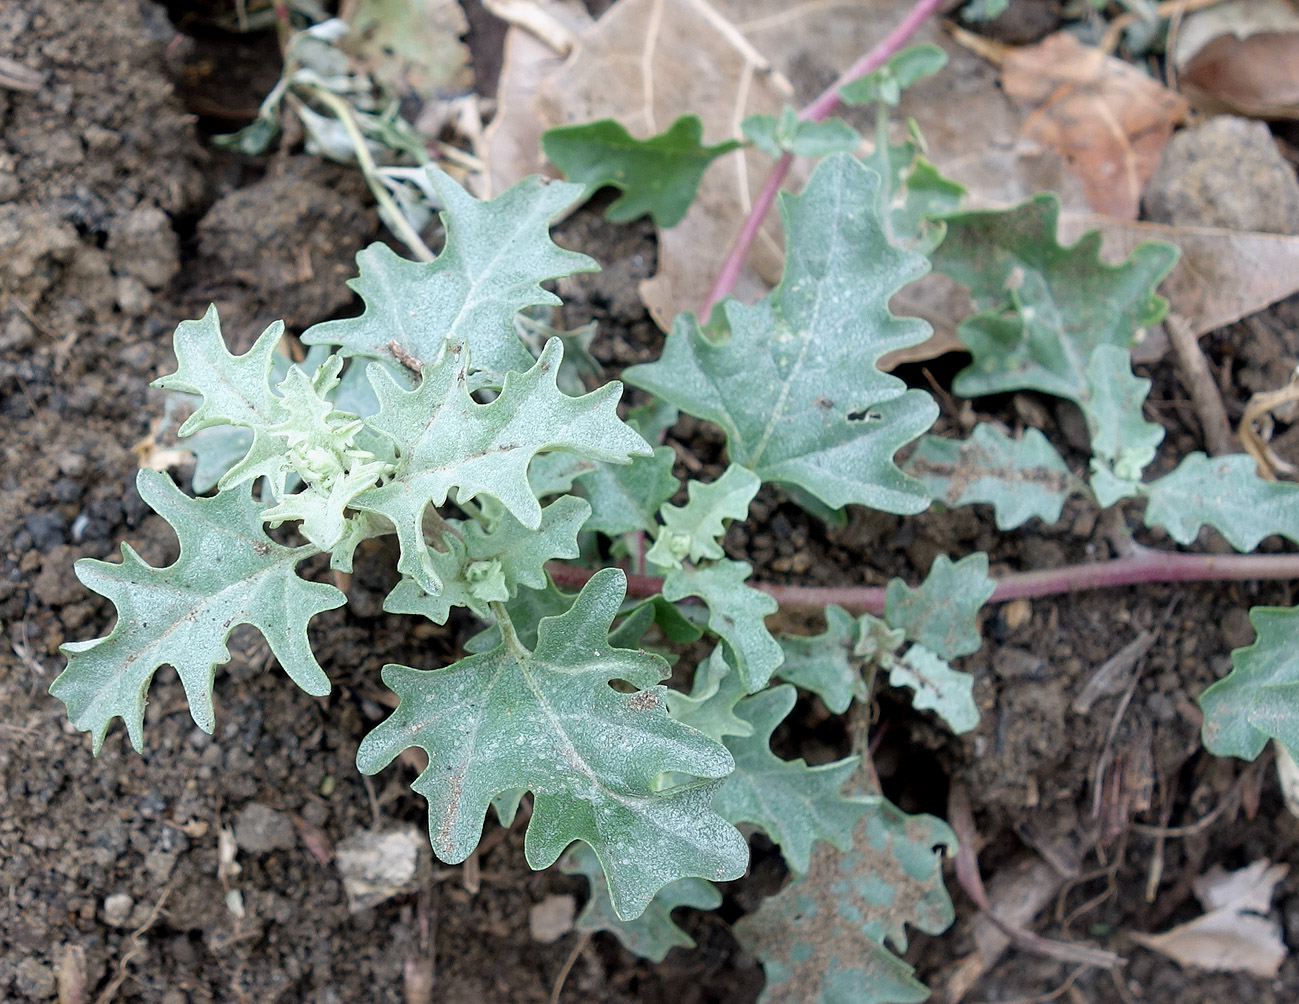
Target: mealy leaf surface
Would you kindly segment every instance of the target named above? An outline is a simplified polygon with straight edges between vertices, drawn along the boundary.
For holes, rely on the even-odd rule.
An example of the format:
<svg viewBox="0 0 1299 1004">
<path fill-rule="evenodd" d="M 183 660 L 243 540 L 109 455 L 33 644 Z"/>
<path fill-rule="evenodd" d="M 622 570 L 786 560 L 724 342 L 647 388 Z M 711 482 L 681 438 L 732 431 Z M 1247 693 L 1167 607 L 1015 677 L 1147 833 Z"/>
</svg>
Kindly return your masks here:
<svg viewBox="0 0 1299 1004">
<path fill-rule="evenodd" d="M 74 726 L 91 733 L 97 754 L 114 717 L 124 718 L 133 747 L 142 750 L 146 692 L 158 667 L 171 664 L 181 679 L 195 724 L 210 734 L 215 724 L 212 697 L 215 668 L 231 659 L 226 640 L 235 627 L 248 623 L 259 629 L 290 678 L 310 695 L 327 695 L 331 685 L 308 645 L 307 624 L 316 614 L 345 604 L 345 595 L 332 586 L 299 578 L 295 566 L 318 551 L 312 546 L 288 548 L 267 537 L 262 522 L 263 506 L 255 501 L 249 488 L 221 492 L 213 498 L 189 498 L 163 473 L 142 469 L 136 477 L 140 496 L 176 530 L 181 552 L 174 565 L 152 568 L 124 543 L 120 565 L 84 558 L 75 566 L 82 583 L 114 601 L 119 621 L 106 637 L 63 645 L 69 664 L 50 689 L 67 707 Z"/>
<path fill-rule="evenodd" d="M 719 308 L 727 330 L 713 338 L 689 313 L 678 318 L 659 361 L 626 369 L 624 378 L 693 415 L 715 422 L 725 431 L 731 461 L 755 472 L 761 479 L 797 485 L 834 510 L 854 502 L 897 513 L 920 512 L 929 502 L 926 490 L 892 463 L 895 452 L 930 426 L 938 413 L 932 398 L 875 367 L 883 353 L 923 341 L 930 332 L 925 321 L 894 318 L 887 306 L 893 291 L 926 271 L 923 257 L 892 246 L 882 225 L 877 199 L 880 177 L 844 153 L 829 157 L 818 166 L 801 195 L 781 198 L 788 248 L 782 282 L 753 307 L 728 299 Z"/>
<path fill-rule="evenodd" d="M 1002 531 L 1012 530 L 1036 516 L 1049 524 L 1057 521 L 1075 480 L 1064 461 L 1042 433 L 1032 427 L 1025 429 L 1021 438 L 1014 439 L 987 423 L 976 425 L 967 441 L 925 435 L 904 464 L 905 472 L 923 481 L 937 500 L 950 507 L 981 503 L 992 504 L 997 528 Z"/>
<path fill-rule="evenodd" d="M 429 833 L 436 855 L 452 864 L 464 859 L 478 843 L 486 811 L 496 795 L 520 787 L 533 791 L 534 808 L 525 840 L 525 854 L 532 868 L 548 867 L 576 839 L 590 844 L 607 876 L 614 909 L 623 920 L 639 917 L 663 886 L 689 876 L 723 880 L 739 877 L 747 865 L 747 847 L 738 833 L 709 807 L 720 782 L 710 779 L 657 791 L 654 781 L 668 771 L 717 780 L 731 771 L 734 761 L 720 744 L 670 718 L 664 706 L 666 662 L 650 654 L 610 647 L 609 629 L 625 594 L 625 575 L 609 568 L 592 577 L 567 613 L 540 622 L 535 650 L 528 651 L 508 629 L 498 647 L 436 671 L 386 666 L 382 678 L 401 697 L 397 709 L 361 742 L 357 765 L 367 775 L 380 770 L 407 748 L 418 745 L 429 755 L 429 764 L 412 787 L 429 801 Z M 619 679 L 637 689 L 623 694 L 609 685 Z"/>
<path fill-rule="evenodd" d="M 441 505 L 454 487 L 459 500 L 471 500 L 480 494 L 496 499 L 524 528 L 537 529 L 542 511 L 528 479 L 529 463 L 541 451 L 559 450 L 595 460 L 624 464 L 632 455 L 651 453 L 648 443 L 618 419 L 615 409 L 622 387 L 615 382 L 577 399 L 559 392 L 554 379 L 562 353 L 562 343 L 554 338 L 530 370 L 508 374 L 500 395 L 488 404 L 478 404 L 469 394 L 467 348 L 451 342 L 440 361 L 423 369 L 423 379 L 412 391 L 404 388 L 378 367 L 372 369 L 372 382 L 381 407 L 378 413 L 366 420 L 369 427 L 391 438 L 398 455 L 396 471 L 386 483 L 356 496 L 351 503 L 355 508 L 384 516 L 394 524 L 401 548 L 400 571 L 411 577 L 424 592 L 436 596 L 442 585 L 423 535 L 423 516 L 429 505 Z"/>
<path fill-rule="evenodd" d="M 1202 732 L 1205 749 L 1216 755 L 1255 760 L 1269 739 L 1276 739 L 1294 756 L 1299 754 L 1299 608 L 1255 607 L 1250 613 L 1250 619 L 1258 634 L 1254 644 L 1232 651 L 1233 669 L 1228 675 L 1208 688 L 1198 700 L 1205 714 Z"/>
<path fill-rule="evenodd" d="M 348 284 L 366 304 L 359 317 L 321 322 L 308 329 L 301 338 L 305 344 L 335 344 L 343 354 L 375 357 L 402 363 L 411 358 L 423 364 L 434 364 L 448 338 L 468 344 L 476 368 L 498 374 L 528 369 L 533 361 L 514 330 L 513 318 L 521 309 L 538 304 L 560 304 L 559 298 L 542 287 L 543 282 L 576 273 L 599 269 L 590 257 L 560 248 L 549 239 L 550 222 L 582 196 L 581 186 L 528 177 L 494 199 L 479 202 L 436 166 L 425 168 L 445 207 L 441 215 L 447 238 L 441 254 L 433 262 L 413 262 L 400 257 L 383 244 L 374 244 L 357 254 L 359 276 Z M 391 343 L 396 343 L 403 355 L 395 355 Z"/>
<path fill-rule="evenodd" d="M 815 847 L 807 874 L 795 879 L 734 926 L 740 944 L 760 959 L 766 974 L 766 985 L 758 1004 L 918 1004 L 928 998 L 928 990 L 915 979 L 913 969 L 884 945 L 887 940 L 899 953 L 907 949 L 906 924 L 936 935 L 953 923 L 954 909 L 943 885 L 939 846 L 954 852 L 956 839 L 945 823 L 931 816 L 908 816 L 879 797 L 872 811 L 856 825 L 851 852 L 844 853 L 823 842 Z"/>
</svg>

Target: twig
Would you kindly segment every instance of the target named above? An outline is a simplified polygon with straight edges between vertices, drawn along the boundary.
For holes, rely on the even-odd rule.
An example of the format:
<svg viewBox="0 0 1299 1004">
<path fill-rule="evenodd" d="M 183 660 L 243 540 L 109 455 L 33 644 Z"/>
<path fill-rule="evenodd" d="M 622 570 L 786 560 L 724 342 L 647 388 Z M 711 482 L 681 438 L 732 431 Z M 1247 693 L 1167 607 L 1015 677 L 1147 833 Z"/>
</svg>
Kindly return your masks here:
<svg viewBox="0 0 1299 1004">
<path fill-rule="evenodd" d="M 875 70 L 902 48 L 911 37 L 942 5 L 943 0 L 919 0 L 892 32 L 847 70 L 819 96 L 799 113 L 800 119 L 816 122 L 822 121 L 835 111 L 841 102 L 839 89 Z M 725 259 L 700 312 L 701 317 L 707 318 L 716 304 L 730 294 L 742 270 L 752 245 L 789 171 L 793 157 L 787 152 L 774 165 Z"/>
<path fill-rule="evenodd" d="M 312 87 L 311 93 L 332 111 L 344 127 L 350 141 L 359 166 L 379 206 L 380 213 L 393 232 L 407 247 L 418 261 L 433 261 L 435 256 L 409 222 L 378 175 L 376 166 L 366 141 L 357 124 L 351 107 L 346 101 L 322 87 Z"/>
<path fill-rule="evenodd" d="M 131 948 L 119 959 L 116 973 L 105 988 L 96 999 L 96 1004 L 106 1004 L 114 998 L 127 977 L 126 965 L 146 947 L 140 938 L 152 927 L 171 891 L 169 884 L 155 903 L 143 924 L 131 934 Z"/>
<path fill-rule="evenodd" d="M 1033 932 L 1011 926 L 999 918 L 993 911 L 980 877 L 975 849 L 977 837 L 967 794 L 960 785 L 953 785 L 949 799 L 949 820 L 959 842 L 955 868 L 959 882 L 987 919 L 1017 946 L 1025 950 L 1063 961 L 1111 969 L 1122 964 L 1122 958 L 1111 952 L 1088 945 L 1064 943 L 1045 938 Z"/>
<path fill-rule="evenodd" d="M 1182 375 L 1198 417 L 1207 451 L 1213 456 L 1221 456 L 1236 452 L 1229 422 L 1218 387 L 1194 333 L 1184 318 L 1171 312 L 1164 322 Z"/>
<path fill-rule="evenodd" d="M 562 967 L 553 986 L 549 1004 L 559 1004 L 563 988 L 569 974 L 577 959 L 590 941 L 590 932 L 581 934 Z"/>
<path fill-rule="evenodd" d="M 1170 552 L 1135 545 L 1132 556 L 1042 570 L 1009 574 L 999 579 L 989 602 L 996 603 L 1090 590 L 1159 583 L 1280 580 L 1299 579 L 1299 554 L 1271 554 L 1223 555 Z M 836 587 L 806 587 L 754 582 L 749 585 L 771 596 L 783 605 L 816 609 L 835 604 L 851 611 L 878 613 L 883 612 L 885 587 L 848 586 Z M 551 562 L 546 567 L 556 585 L 565 588 L 581 588 L 597 571 Z M 655 576 L 627 575 L 629 596 L 650 597 L 662 591 L 663 579 Z"/>
</svg>

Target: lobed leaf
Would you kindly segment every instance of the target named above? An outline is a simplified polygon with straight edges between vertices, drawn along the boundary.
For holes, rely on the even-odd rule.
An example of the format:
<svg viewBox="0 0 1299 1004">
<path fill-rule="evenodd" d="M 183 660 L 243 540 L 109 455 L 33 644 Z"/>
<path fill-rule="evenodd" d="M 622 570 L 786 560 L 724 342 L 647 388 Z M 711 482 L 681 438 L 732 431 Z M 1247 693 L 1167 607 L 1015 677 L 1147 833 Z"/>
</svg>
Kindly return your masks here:
<svg viewBox="0 0 1299 1004">
<path fill-rule="evenodd" d="M 443 533 L 444 551 L 431 550 L 427 553 L 443 588 L 436 596 L 426 593 L 413 578 L 405 577 L 389 593 L 382 608 L 389 613 L 422 615 L 436 623 L 444 624 L 453 606 L 464 606 L 486 620 L 491 601 L 507 601 L 516 596 L 521 585 L 537 591 L 545 588 L 548 581 L 543 565 L 549 560 L 578 557 L 577 536 L 590 509 L 585 501 L 566 495 L 543 509 L 540 527 L 529 530 L 506 512 L 490 532 L 473 521 L 449 521 L 454 531 Z"/>
<path fill-rule="evenodd" d="M 924 436 L 903 467 L 907 473 L 923 481 L 937 500 L 950 507 L 979 503 L 993 504 L 996 525 L 1000 531 L 1014 529 L 1035 516 L 1047 523 L 1057 522 L 1070 492 L 1073 478 L 1066 464 L 1040 431 L 1028 427 L 1017 441 L 987 423 L 976 425 L 969 439 L 964 441 Z"/>
<path fill-rule="evenodd" d="M 1109 344 L 1095 348 L 1086 370 L 1087 390 L 1082 406 L 1091 437 L 1093 477 L 1092 488 L 1102 507 L 1107 507 L 1134 491 L 1144 469 L 1154 458 L 1165 433 L 1162 426 L 1148 421 L 1143 416 L 1143 406 L 1151 386 L 1151 381 L 1135 377 L 1132 372 L 1130 354 L 1125 350 Z M 1134 489 L 1124 488 L 1123 482 L 1132 482 Z"/>
<path fill-rule="evenodd" d="M 766 985 L 758 1004 L 917 1004 L 928 997 L 928 990 L 914 978 L 913 969 L 885 946 L 886 940 L 900 952 L 907 948 L 906 923 L 934 935 L 951 925 L 955 913 L 942 881 L 939 846 L 952 854 L 957 841 L 947 825 L 930 816 L 908 816 L 881 798 L 874 799 L 875 809 L 857 824 L 850 853 L 843 853 L 823 843 L 814 849 L 808 871 L 735 925 L 735 935 L 744 948 L 759 957 L 766 974 Z"/>
<path fill-rule="evenodd" d="M 865 700 L 868 696 L 861 670 L 861 660 L 854 651 L 861 629 L 858 620 L 841 607 L 830 605 L 825 608 L 827 630 L 823 634 L 808 637 L 782 635 L 779 640 L 785 656 L 777 674 L 786 681 L 820 696 L 830 711 L 836 714 L 845 713 L 854 698 Z"/>
<path fill-rule="evenodd" d="M 441 505 L 454 487 L 458 501 L 471 500 L 481 494 L 495 499 L 524 527 L 535 530 L 541 523 L 541 509 L 527 477 L 532 457 L 545 450 L 561 450 L 594 460 L 624 463 L 633 455 L 651 452 L 639 435 L 619 421 L 615 408 L 622 389 L 617 381 L 582 397 L 572 399 L 558 390 L 554 379 L 562 353 L 561 341 L 551 340 L 535 365 L 523 373 L 509 373 L 499 396 L 489 404 L 477 404 L 470 395 L 468 349 L 452 342 L 438 363 L 424 367 L 421 383 L 409 392 L 376 366 L 370 373 L 381 410 L 367 421 L 371 428 L 391 438 L 398 452 L 397 468 L 386 483 L 355 496 L 353 507 L 383 516 L 393 523 L 401 546 L 400 571 L 411 577 L 424 592 L 435 596 L 443 586 L 423 536 L 423 518 L 427 507 Z"/>
<path fill-rule="evenodd" d="M 614 537 L 639 530 L 651 531 L 657 528 L 655 517 L 659 507 L 674 495 L 680 483 L 672 472 L 676 457 L 675 451 L 669 447 L 655 447 L 651 457 L 638 456 L 626 465 L 597 464 L 592 471 L 577 474 L 574 480 L 591 504 L 592 513 L 586 528 Z"/>
<path fill-rule="evenodd" d="M 590 844 L 608 877 L 613 908 L 623 920 L 639 917 L 662 887 L 683 877 L 737 878 L 746 868 L 747 849 L 741 836 L 709 807 L 719 783 L 713 779 L 656 791 L 655 779 L 669 771 L 706 779 L 724 778 L 734 763 L 722 745 L 672 720 L 664 709 L 666 662 L 654 655 L 609 647 L 609 629 L 625 594 L 625 575 L 609 568 L 592 577 L 567 613 L 541 620 L 535 649 L 528 651 L 507 625 L 503 640 L 491 651 L 465 658 L 445 669 L 426 671 L 395 665 L 385 667 L 382 678 L 401 697 L 397 709 L 362 741 L 356 759 L 363 774 L 376 773 L 409 747 L 418 746 L 428 754 L 429 764 L 412 786 L 429 801 L 429 835 L 437 856 L 451 864 L 463 860 L 478 843 L 487 808 L 501 792 L 525 788 L 534 792 L 534 809 L 525 840 L 525 854 L 532 868 L 546 868 L 576 839 Z M 615 679 L 632 684 L 635 693 L 621 693 L 609 686 Z"/>
<path fill-rule="evenodd" d="M 949 659 L 976 652 L 982 643 L 977 620 L 979 611 L 991 596 L 996 584 L 987 574 L 988 556 L 980 551 L 954 563 L 944 554 L 936 557 L 924 582 L 914 589 L 895 577 L 886 587 L 884 619 L 890 626 L 903 629 L 907 638 L 924 646 L 940 657 Z"/>
<path fill-rule="evenodd" d="M 947 216 L 947 237 L 933 254 L 934 267 L 969 288 L 978 313 L 961 324 L 957 333 L 975 358 L 958 376 L 953 387 L 958 394 L 973 396 L 1024 389 L 1037 390 L 1081 403 L 1087 398 L 1087 367 L 1096 348 L 1105 344 L 1127 350 L 1142 330 L 1162 319 L 1168 303 L 1153 292 L 1175 263 L 1178 251 L 1173 245 L 1145 241 L 1119 266 L 1104 265 L 1099 256 L 1102 234 L 1093 230 L 1069 248 L 1056 241 L 1059 202 L 1054 195 L 1042 194 L 1007 210 L 979 210 Z"/>
<path fill-rule="evenodd" d="M 543 151 L 570 181 L 583 184 L 586 199 L 608 184 L 624 192 L 608 209 L 605 216 L 613 222 L 626 222 L 649 213 L 659 227 L 673 227 L 682 220 L 695 196 L 702 176 L 712 161 L 742 145 L 733 139 L 709 147 L 702 144 L 703 122 L 696 114 L 678 117 L 666 131 L 644 140 L 635 139 L 617 120 L 609 119 L 548 129 L 542 136 Z"/>
<path fill-rule="evenodd" d="M 665 579 L 662 593 L 666 600 L 673 602 L 693 596 L 702 599 L 709 611 L 708 628 L 727 644 L 739 676 L 747 691 L 752 692 L 763 688 L 783 659 L 783 652 L 766 627 L 763 619 L 778 610 L 778 603 L 769 596 L 744 584 L 753 569 L 747 564 L 727 559 L 703 568 L 688 566 L 670 571 Z"/>
<path fill-rule="evenodd" d="M 891 246 L 878 209 L 879 176 L 842 153 L 820 163 L 801 196 L 781 197 L 789 250 L 781 283 L 755 306 L 725 300 L 718 314 L 726 329 L 717 339 L 706 334 L 692 314 L 679 316 L 659 361 L 626 369 L 624 379 L 656 394 L 687 413 L 716 422 L 726 433 L 730 461 L 754 471 L 761 479 L 798 486 L 834 510 L 853 502 L 897 513 L 916 513 L 929 504 L 922 484 L 900 472 L 891 459 L 898 449 L 932 425 L 938 410 L 929 396 L 878 370 L 875 363 L 886 352 L 922 342 L 930 330 L 923 320 L 895 318 L 888 310 L 888 298 L 900 286 L 924 273 L 923 257 Z"/>
<path fill-rule="evenodd" d="M 718 645 L 706 660 L 697 667 L 689 695 L 669 689 L 666 696 L 668 711 L 674 719 L 718 741 L 723 741 L 728 736 L 748 736 L 753 734 L 753 725 L 735 714 L 736 705 L 746 693 L 738 675 L 727 661 L 724 646 Z"/>
<path fill-rule="evenodd" d="M 321 322 L 302 334 L 304 344 L 336 344 L 342 354 L 374 357 L 404 364 L 412 359 L 426 366 L 436 362 L 447 339 L 468 345 L 476 368 L 498 375 L 529 368 L 533 361 L 514 330 L 513 318 L 521 309 L 538 304 L 560 304 L 559 298 L 542 287 L 541 283 L 576 273 L 599 269 L 590 257 L 557 247 L 549 237 L 550 222 L 581 197 L 581 186 L 528 177 L 491 201 L 478 201 L 437 167 L 425 166 L 431 184 L 442 200 L 446 242 L 442 253 L 432 262 L 409 262 L 378 242 L 357 254 L 359 276 L 348 283 L 366 304 L 359 317 Z"/>
<path fill-rule="evenodd" d="M 1293 756 L 1299 753 L 1299 610 L 1292 608 L 1256 607 L 1250 611 L 1250 619 L 1258 634 L 1254 644 L 1232 651 L 1233 670 L 1227 676 L 1210 686 L 1198 700 L 1205 714 L 1202 732 L 1205 749 L 1216 755 L 1255 760 L 1269 739 L 1275 739 Z"/>
<path fill-rule="evenodd" d="M 164 568 L 150 567 L 127 543 L 122 545 L 123 563 L 115 564 L 84 558 L 76 564 L 77 575 L 87 587 L 109 598 L 117 609 L 118 622 L 106 637 L 63 645 L 68 664 L 49 691 L 66 704 L 73 725 L 92 734 L 94 752 L 98 754 L 113 718 L 122 717 L 136 751 L 143 749 L 143 718 L 147 690 L 158 667 L 172 665 L 181 679 L 195 724 L 210 734 L 215 724 L 212 697 L 215 668 L 231 659 L 225 642 L 235 627 L 249 623 L 259 630 L 291 679 L 310 695 L 325 696 L 331 685 L 308 645 L 307 624 L 316 614 L 344 605 L 346 596 L 332 586 L 298 578 L 297 564 L 318 551 L 312 546 L 288 548 L 267 537 L 262 523 L 263 506 L 254 501 L 248 489 L 221 492 L 212 498 L 189 498 L 161 472 L 140 470 L 136 483 L 142 499 L 174 528 L 181 544 L 177 562 Z"/>
<path fill-rule="evenodd" d="M 577 931 L 590 933 L 606 931 L 612 934 L 633 954 L 660 963 L 673 947 L 694 948 L 696 942 L 672 920 L 671 912 L 683 906 L 702 910 L 715 910 L 722 902 L 721 892 L 711 883 L 699 878 L 680 879 L 661 888 L 642 915 L 633 920 L 621 920 L 613 908 L 607 880 L 596 855 L 580 842 L 571 847 L 560 860 L 560 869 L 568 874 L 585 876 L 589 884 L 589 899 L 573 925 Z"/>
<path fill-rule="evenodd" d="M 688 501 L 686 506 L 680 507 L 667 503 L 659 511 L 664 525 L 657 529 L 658 535 L 654 545 L 646 555 L 647 559 L 662 568 L 680 568 L 684 558 L 694 562 L 719 559 L 726 555 L 719 541 L 725 533 L 725 520 L 746 519 L 750 503 L 762 484 L 757 476 L 745 468 L 732 464 L 715 482 L 705 484 L 692 479 L 687 486 Z"/>
<path fill-rule="evenodd" d="M 714 809 L 731 823 L 749 822 L 759 827 L 779 846 L 789 866 L 797 875 L 808 871 L 815 842 L 824 840 L 846 852 L 852 845 L 854 826 L 874 806 L 867 800 L 842 796 L 841 790 L 858 768 L 859 758 L 853 757 L 810 768 L 803 759 L 783 760 L 770 751 L 771 735 L 794 707 L 797 697 L 794 686 L 782 685 L 742 699 L 734 712 L 752 727 L 750 736 L 732 735 L 724 741 L 735 760 L 735 771 L 725 779 L 713 802 Z"/>
<path fill-rule="evenodd" d="M 1299 485 L 1287 482 L 1268 482 L 1258 476 L 1255 461 L 1245 453 L 1212 458 L 1196 451 L 1189 455 L 1170 473 L 1144 486 L 1141 492 L 1149 497 L 1144 519 L 1147 526 L 1162 526 L 1180 544 L 1192 544 L 1204 524 L 1216 528 L 1237 551 L 1252 551 L 1265 537 L 1276 534 L 1299 543 Z"/>
<path fill-rule="evenodd" d="M 852 153 L 861 143 L 861 136 L 846 122 L 836 117 L 817 121 L 800 118 L 791 106 L 785 105 L 779 117 L 770 115 L 752 115 L 742 120 L 741 129 L 754 144 L 773 158 L 779 158 L 787 152 L 796 156 L 821 157 L 837 152 Z"/>
<path fill-rule="evenodd" d="M 947 662 L 923 645 L 913 644 L 902 654 L 889 661 L 889 683 L 895 687 L 907 687 L 915 691 L 912 703 L 917 710 L 934 710 L 958 734 L 970 731 L 978 726 L 980 714 L 973 697 L 973 675 L 953 669 Z"/>
</svg>

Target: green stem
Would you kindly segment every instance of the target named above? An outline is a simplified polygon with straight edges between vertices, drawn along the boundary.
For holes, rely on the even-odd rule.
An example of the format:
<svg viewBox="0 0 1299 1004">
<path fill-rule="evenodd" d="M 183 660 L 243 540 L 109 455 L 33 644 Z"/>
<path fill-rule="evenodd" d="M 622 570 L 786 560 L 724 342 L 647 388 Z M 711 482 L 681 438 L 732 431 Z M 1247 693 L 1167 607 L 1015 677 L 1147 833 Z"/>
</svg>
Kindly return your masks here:
<svg viewBox="0 0 1299 1004">
<path fill-rule="evenodd" d="M 511 619 L 504 604 L 498 601 L 490 601 L 489 606 L 501 631 L 506 646 L 516 657 L 521 659 L 525 658 L 530 654 L 520 641 Z"/>
<path fill-rule="evenodd" d="M 408 221 L 377 174 L 377 168 L 365 139 L 357 123 L 351 107 L 346 101 L 324 88 L 311 87 L 311 94 L 334 113 L 346 130 L 359 166 L 379 206 L 381 216 L 393 232 L 407 247 L 418 261 L 434 261 L 434 255 Z"/>
<path fill-rule="evenodd" d="M 1160 583 L 1282 580 L 1299 579 L 1299 554 L 1253 555 L 1216 555 L 1161 551 L 1137 545 L 1129 556 L 1095 562 L 1011 574 L 1001 577 L 989 602 L 996 603 L 1022 598 L 1029 599 L 1088 590 Z M 756 582 L 751 586 L 772 596 L 784 606 L 815 608 L 837 605 L 854 612 L 883 613 L 885 588 L 858 586 L 826 587 L 795 586 Z M 595 571 L 551 562 L 546 567 L 557 587 L 580 588 Z M 646 597 L 661 592 L 663 579 L 651 576 L 629 575 L 628 591 L 631 596 Z"/>
</svg>

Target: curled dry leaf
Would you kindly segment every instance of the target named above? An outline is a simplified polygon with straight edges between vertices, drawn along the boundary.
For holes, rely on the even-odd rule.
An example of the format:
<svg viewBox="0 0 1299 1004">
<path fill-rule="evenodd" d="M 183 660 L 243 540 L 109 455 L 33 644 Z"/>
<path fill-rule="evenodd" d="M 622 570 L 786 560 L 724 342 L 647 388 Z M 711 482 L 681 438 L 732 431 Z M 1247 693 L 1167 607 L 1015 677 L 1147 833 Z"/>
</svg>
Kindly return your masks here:
<svg viewBox="0 0 1299 1004">
<path fill-rule="evenodd" d="M 1288 872 L 1288 866 L 1261 859 L 1233 873 L 1216 866 L 1194 883 L 1195 892 L 1206 912 L 1203 916 L 1158 935 L 1132 934 L 1135 941 L 1173 959 L 1182 966 L 1212 971 L 1239 971 L 1263 978 L 1275 978 L 1287 953 L 1287 947 L 1282 939 L 1280 922 L 1267 916 L 1275 886 Z"/>
<path fill-rule="evenodd" d="M 568 52 L 556 49 L 552 43 L 541 38 L 522 23 L 512 23 L 505 36 L 503 61 L 497 92 L 497 112 L 484 134 L 487 171 L 477 177 L 480 198 L 489 198 L 506 190 L 517 181 L 531 174 L 555 174 L 542 153 L 540 137 L 546 127 L 532 109 L 532 101 L 542 81 L 562 67 Z M 534 6 L 545 17 L 578 36 L 595 23 L 579 0 L 537 0 Z"/>
<path fill-rule="evenodd" d="M 1287 0 L 1232 0 L 1188 15 L 1176 36 L 1173 54 L 1180 89 L 1198 105 L 1210 111 L 1227 111 L 1258 118 L 1299 118 L 1299 11 Z"/>
<path fill-rule="evenodd" d="M 1186 100 L 1129 64 L 1079 42 L 1072 34 L 1060 31 L 1036 45 L 1010 51 L 1004 62 L 1002 81 L 1008 95 L 1034 108 L 1022 126 L 1026 135 L 1060 152 L 1082 183 L 1091 206 L 1101 213 L 1124 219 L 1136 219 L 1141 192 L 1155 170 L 1176 124 L 1184 120 L 1190 109 Z"/>
</svg>

